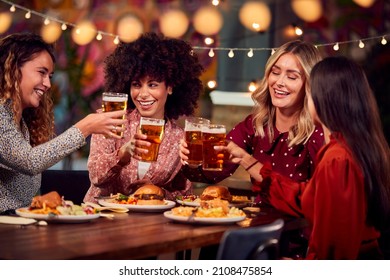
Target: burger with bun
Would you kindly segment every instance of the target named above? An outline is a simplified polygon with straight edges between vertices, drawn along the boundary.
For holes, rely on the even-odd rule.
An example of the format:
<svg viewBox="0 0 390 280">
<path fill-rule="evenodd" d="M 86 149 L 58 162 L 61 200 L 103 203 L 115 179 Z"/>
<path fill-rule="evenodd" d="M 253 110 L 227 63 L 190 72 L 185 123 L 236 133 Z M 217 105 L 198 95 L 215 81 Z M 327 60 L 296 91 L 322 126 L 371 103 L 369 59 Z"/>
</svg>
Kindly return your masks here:
<svg viewBox="0 0 390 280">
<path fill-rule="evenodd" d="M 153 184 L 145 184 L 136 190 L 133 195 L 137 200 L 137 205 L 161 205 L 165 204 L 164 200 L 165 194 L 164 196 L 164 191 L 159 187 Z"/>
<path fill-rule="evenodd" d="M 232 199 L 232 197 L 227 187 L 215 185 L 213 185 L 205 188 L 200 197 L 201 200 L 211 200 L 218 199 L 225 200 L 230 202 Z"/>
</svg>

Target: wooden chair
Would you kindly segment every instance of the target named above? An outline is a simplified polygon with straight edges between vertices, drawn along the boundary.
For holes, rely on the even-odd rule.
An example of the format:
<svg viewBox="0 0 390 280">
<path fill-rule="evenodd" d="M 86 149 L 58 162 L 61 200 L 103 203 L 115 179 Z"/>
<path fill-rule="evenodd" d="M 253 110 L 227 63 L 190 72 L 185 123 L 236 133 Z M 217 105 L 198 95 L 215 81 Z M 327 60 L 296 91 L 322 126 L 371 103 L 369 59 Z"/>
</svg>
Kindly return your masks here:
<svg viewBox="0 0 390 280">
<path fill-rule="evenodd" d="M 51 191 L 57 191 L 66 200 L 70 200 L 77 204 L 81 204 L 85 195 L 88 190 L 90 186 L 89 174 L 87 170 L 45 170 L 42 174 L 42 180 L 41 184 L 40 193 L 43 194 L 47 193 Z"/>
<path fill-rule="evenodd" d="M 248 260 L 255 259 L 264 260 L 279 259 L 279 242 L 283 228 L 284 222 L 281 218 L 272 223 L 255 227 L 235 229 L 226 231 L 223 236 L 218 250 L 217 257 L 218 260 Z"/>
</svg>

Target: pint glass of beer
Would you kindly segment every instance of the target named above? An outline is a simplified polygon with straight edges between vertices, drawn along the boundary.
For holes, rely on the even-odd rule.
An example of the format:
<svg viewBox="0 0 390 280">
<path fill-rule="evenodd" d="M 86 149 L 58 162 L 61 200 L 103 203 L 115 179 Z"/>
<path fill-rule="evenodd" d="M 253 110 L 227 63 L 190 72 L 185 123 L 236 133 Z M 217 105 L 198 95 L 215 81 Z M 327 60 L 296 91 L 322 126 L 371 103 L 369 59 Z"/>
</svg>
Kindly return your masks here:
<svg viewBox="0 0 390 280">
<path fill-rule="evenodd" d="M 161 142 L 163 137 L 164 131 L 164 126 L 165 122 L 164 119 L 160 119 L 141 117 L 140 124 L 140 129 L 141 133 L 147 135 L 146 141 L 150 142 L 152 146 L 146 147 L 148 146 L 139 146 L 144 149 L 148 149 L 148 154 L 141 154 L 142 160 L 147 162 L 156 161 L 158 156 L 159 148 Z"/>
<path fill-rule="evenodd" d="M 196 117 L 193 117 L 185 119 L 185 138 L 189 151 L 188 158 L 187 162 L 190 167 L 196 167 L 203 164 L 203 154 L 202 131 L 202 127 L 210 125 L 210 120 L 204 118 Z"/>
<path fill-rule="evenodd" d="M 209 125 L 202 128 L 203 155 L 203 162 L 202 167 L 204 170 L 217 171 L 222 171 L 223 168 L 224 154 L 223 152 L 214 150 L 214 146 L 226 146 L 226 128 L 224 125 L 214 124 Z"/>
<path fill-rule="evenodd" d="M 120 110 L 126 110 L 127 108 L 128 95 L 123 93 L 109 92 L 103 92 L 102 97 L 102 106 L 103 112 L 117 111 Z M 122 137 L 123 136 L 123 132 L 119 132 L 113 131 L 113 132 Z M 124 115 L 123 118 L 125 117 Z"/>
</svg>

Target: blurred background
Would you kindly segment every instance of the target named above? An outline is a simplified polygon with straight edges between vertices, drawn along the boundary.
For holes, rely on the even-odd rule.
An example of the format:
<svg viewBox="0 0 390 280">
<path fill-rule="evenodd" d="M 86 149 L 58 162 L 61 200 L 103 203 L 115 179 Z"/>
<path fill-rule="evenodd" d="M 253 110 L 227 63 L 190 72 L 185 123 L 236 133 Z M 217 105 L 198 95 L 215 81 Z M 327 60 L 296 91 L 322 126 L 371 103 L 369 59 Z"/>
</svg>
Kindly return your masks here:
<svg viewBox="0 0 390 280">
<path fill-rule="evenodd" d="M 103 62 L 106 56 L 113 51 L 119 41 L 131 42 L 144 32 L 155 31 L 170 37 L 181 38 L 191 43 L 206 70 L 202 77 L 204 88 L 196 114 L 231 127 L 250 113 L 253 103 L 249 94 L 263 76 L 265 63 L 273 50 L 285 42 L 295 39 L 305 40 L 315 44 L 324 56 L 346 55 L 363 66 L 378 100 L 386 138 L 390 140 L 390 41 L 390 0 L 270 0 L 256 1 L 234 0 L 101 0 L 46 0 L 12 1 L 0 0 L 0 37 L 16 32 L 32 31 L 41 34 L 45 40 L 56 44 L 58 60 L 53 81 L 53 93 L 56 106 L 55 110 L 56 130 L 60 133 L 85 115 L 101 107 L 101 95 L 104 81 Z M 89 145 L 54 167 L 58 169 L 85 169 Z"/>
</svg>

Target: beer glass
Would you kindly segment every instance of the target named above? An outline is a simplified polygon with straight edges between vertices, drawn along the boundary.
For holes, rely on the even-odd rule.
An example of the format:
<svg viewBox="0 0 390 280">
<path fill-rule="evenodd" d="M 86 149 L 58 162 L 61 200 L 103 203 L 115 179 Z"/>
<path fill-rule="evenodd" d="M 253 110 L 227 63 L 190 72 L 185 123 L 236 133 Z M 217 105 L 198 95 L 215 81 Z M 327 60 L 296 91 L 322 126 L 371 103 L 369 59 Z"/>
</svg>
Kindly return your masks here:
<svg viewBox="0 0 390 280">
<path fill-rule="evenodd" d="M 103 92 L 102 97 L 102 106 L 103 112 L 117 111 L 120 110 L 126 110 L 127 108 L 128 95 L 123 93 L 109 92 Z M 123 132 L 117 132 L 116 130 L 112 132 L 115 133 L 119 136 L 123 137 Z M 123 118 L 125 117 L 124 115 Z"/>
<path fill-rule="evenodd" d="M 202 131 L 202 127 L 206 126 L 210 124 L 210 120 L 204 118 L 198 117 L 193 117 L 185 119 L 185 138 L 187 145 L 188 150 L 190 151 L 187 162 L 190 167 L 196 167 L 203 164 L 203 154 Z"/>
<path fill-rule="evenodd" d="M 161 142 L 163 137 L 164 131 L 164 126 L 165 122 L 164 119 L 160 119 L 141 117 L 140 124 L 140 129 L 141 133 L 147 135 L 146 141 L 150 142 L 152 144 L 149 147 L 140 145 L 140 148 L 147 149 L 149 153 L 141 154 L 142 161 L 148 161 L 146 162 L 156 161 L 158 156 L 159 148 Z"/>
<path fill-rule="evenodd" d="M 202 128 L 203 155 L 203 162 L 202 167 L 204 170 L 217 171 L 222 171 L 223 167 L 224 156 L 224 152 L 215 150 L 214 146 L 226 146 L 226 128 L 224 125 L 214 124 L 209 125 Z"/>
</svg>

